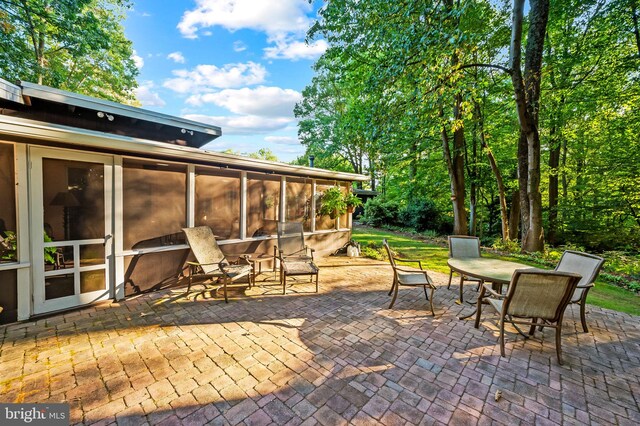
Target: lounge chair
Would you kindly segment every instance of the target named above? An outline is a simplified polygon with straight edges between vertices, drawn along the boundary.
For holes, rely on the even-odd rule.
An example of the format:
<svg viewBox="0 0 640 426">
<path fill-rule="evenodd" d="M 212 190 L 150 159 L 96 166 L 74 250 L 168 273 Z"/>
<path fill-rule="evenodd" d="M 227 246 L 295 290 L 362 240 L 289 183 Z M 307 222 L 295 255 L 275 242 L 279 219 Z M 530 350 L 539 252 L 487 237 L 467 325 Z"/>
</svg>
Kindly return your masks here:
<svg viewBox="0 0 640 426">
<path fill-rule="evenodd" d="M 223 288 L 225 302 L 228 303 L 227 288 L 228 283 L 231 283 L 246 277 L 250 286 L 252 283 L 252 267 L 249 263 L 246 258 L 240 257 L 238 261 L 244 264 L 231 264 L 227 261 L 226 257 L 219 247 L 212 231 L 208 226 L 200 226 L 192 228 L 183 228 L 188 243 L 197 261 L 195 262 L 187 262 L 190 270 L 188 287 L 187 292 L 189 292 L 194 277 L 200 276 L 222 282 L 221 286 L 216 289 Z"/>
</svg>

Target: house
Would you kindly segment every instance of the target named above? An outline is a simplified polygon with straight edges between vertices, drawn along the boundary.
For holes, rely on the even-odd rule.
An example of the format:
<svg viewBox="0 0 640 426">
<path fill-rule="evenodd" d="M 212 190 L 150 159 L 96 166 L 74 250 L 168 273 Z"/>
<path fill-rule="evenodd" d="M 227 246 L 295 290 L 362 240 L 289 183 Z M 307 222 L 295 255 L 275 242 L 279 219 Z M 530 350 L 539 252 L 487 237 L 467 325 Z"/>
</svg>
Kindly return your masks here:
<svg viewBox="0 0 640 426">
<path fill-rule="evenodd" d="M 339 185 L 346 193 L 354 181 L 367 180 L 366 176 L 284 164 L 207 151 L 200 148 L 223 134 L 218 127 L 26 82 L 10 83 L 0 79 L 0 256 L 0 322 L 13 322 L 110 299 L 120 299 L 175 283 L 190 252 L 181 232 L 182 227 L 207 225 L 212 228 L 224 251 L 230 253 L 271 253 L 276 240 L 274 235 L 278 221 L 299 221 L 303 223 L 308 243 L 320 253 L 330 253 L 350 239 L 351 218 L 347 215 L 334 219 L 316 215 L 318 195 L 329 186 Z"/>
</svg>

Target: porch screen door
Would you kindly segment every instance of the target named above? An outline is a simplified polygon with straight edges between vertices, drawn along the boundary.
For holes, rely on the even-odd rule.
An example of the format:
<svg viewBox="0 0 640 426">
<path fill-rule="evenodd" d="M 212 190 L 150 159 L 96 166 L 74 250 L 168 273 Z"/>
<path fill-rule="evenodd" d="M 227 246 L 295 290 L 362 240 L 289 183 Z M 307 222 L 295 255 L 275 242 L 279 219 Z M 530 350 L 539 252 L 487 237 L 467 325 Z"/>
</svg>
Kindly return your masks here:
<svg viewBox="0 0 640 426">
<path fill-rule="evenodd" d="M 50 312 L 87 304 L 112 296 L 109 285 L 112 242 L 112 157 L 92 154 L 32 147 L 30 151 L 31 169 L 31 189 L 33 258 L 34 314 Z"/>
</svg>

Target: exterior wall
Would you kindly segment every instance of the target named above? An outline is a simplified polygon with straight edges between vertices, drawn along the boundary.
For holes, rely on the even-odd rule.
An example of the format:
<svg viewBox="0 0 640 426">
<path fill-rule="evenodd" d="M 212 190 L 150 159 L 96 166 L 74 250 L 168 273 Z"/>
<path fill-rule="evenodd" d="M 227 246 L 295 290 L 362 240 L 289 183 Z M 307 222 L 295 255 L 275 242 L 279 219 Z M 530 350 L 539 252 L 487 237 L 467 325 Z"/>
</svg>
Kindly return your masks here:
<svg viewBox="0 0 640 426">
<path fill-rule="evenodd" d="M 152 159 L 132 159 L 122 155 L 101 153 L 114 161 L 109 166 L 110 201 L 113 205 L 113 234 L 105 237 L 113 243 L 113 249 L 107 253 L 110 282 L 108 286 L 111 297 L 116 299 L 181 283 L 179 276 L 190 253 L 181 231 L 181 227 L 216 224 L 216 215 L 224 216 L 218 231 L 222 250 L 229 255 L 244 253 L 273 254 L 276 221 L 303 220 L 307 244 L 315 249 L 317 256 L 329 255 L 350 239 L 350 217 L 344 216 L 329 224 L 315 216 L 317 196 L 316 187 L 339 184 L 347 190 L 349 183 L 323 180 L 319 186 L 314 179 L 228 169 L 217 167 Z M 0 263 L 0 304 L 5 310 L 0 316 L 0 323 L 29 319 L 34 313 L 33 288 L 44 283 L 33 283 L 31 232 L 34 238 L 41 238 L 36 229 L 30 230 L 31 195 L 28 191 L 29 185 L 42 186 L 42 182 L 29 182 L 29 144 L 0 140 L 0 147 L 6 148 L 0 161 L 15 165 L 13 170 L 3 166 L 2 170 L 10 175 L 1 188 L 4 223 L 15 229 L 18 243 L 15 258 Z M 76 149 L 52 148 L 58 153 L 95 153 Z M 173 173 L 169 188 L 161 176 Z M 14 152 L 12 159 L 7 152 Z"/>
</svg>

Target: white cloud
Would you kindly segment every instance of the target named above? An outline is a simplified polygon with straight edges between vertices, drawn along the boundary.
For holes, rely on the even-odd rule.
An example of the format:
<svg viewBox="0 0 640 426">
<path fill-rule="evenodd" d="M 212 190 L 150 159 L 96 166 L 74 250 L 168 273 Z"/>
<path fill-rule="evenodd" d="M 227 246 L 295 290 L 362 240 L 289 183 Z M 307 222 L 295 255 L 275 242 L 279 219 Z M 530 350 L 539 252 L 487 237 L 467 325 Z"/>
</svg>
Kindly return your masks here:
<svg viewBox="0 0 640 426">
<path fill-rule="evenodd" d="M 200 105 L 204 103 L 212 103 L 218 106 L 223 107 L 236 114 L 255 115 L 273 117 L 292 117 L 294 105 L 302 99 L 301 93 L 291 89 L 283 89 L 279 87 L 270 87 L 260 86 L 256 88 L 228 89 L 214 93 L 200 94 L 194 95 L 187 99 L 187 103 L 194 105 Z"/>
<path fill-rule="evenodd" d="M 280 39 L 271 39 L 270 41 L 276 44 L 272 47 L 264 48 L 265 58 L 274 59 L 286 59 L 290 60 L 309 59 L 311 60 L 316 59 L 322 55 L 328 48 L 328 43 L 324 40 L 318 40 L 310 44 L 303 41 L 279 38 Z"/>
<path fill-rule="evenodd" d="M 235 41 L 233 44 L 233 50 L 236 52 L 241 52 L 246 50 L 247 49 L 247 45 L 244 42 L 240 41 Z"/>
<path fill-rule="evenodd" d="M 222 127 L 224 135 L 266 133 L 271 132 L 285 128 L 293 121 L 293 118 L 281 117 L 261 117 L 253 115 L 237 116 L 211 116 L 200 114 L 188 114 L 183 117 L 195 121 Z"/>
<path fill-rule="evenodd" d="M 210 91 L 214 89 L 238 87 L 242 86 L 259 84 L 264 82 L 267 72 L 265 68 L 261 65 L 250 61 L 246 63 L 227 64 L 222 67 L 218 67 L 214 65 L 198 65 L 192 70 L 174 70 L 173 73 L 176 78 L 166 80 L 163 85 L 165 87 L 180 93 Z"/>
<path fill-rule="evenodd" d="M 303 33 L 308 29 L 310 22 L 307 14 L 313 9 L 307 0 L 196 0 L 196 8 L 184 13 L 177 27 L 183 36 L 187 38 L 197 38 L 199 29 L 206 28 L 218 25 L 232 31 L 246 28 L 265 32 L 270 35 L 278 33 Z"/>
<path fill-rule="evenodd" d="M 137 88 L 134 91 L 137 99 L 141 102 L 142 106 L 148 107 L 151 106 L 162 107 L 166 105 L 166 102 L 160 97 L 158 93 L 152 90 L 154 87 L 154 83 L 151 81 L 145 81 Z"/>
<path fill-rule="evenodd" d="M 182 53 L 178 51 L 174 52 L 173 52 L 167 55 L 167 59 L 173 60 L 174 62 L 183 64 L 184 62 L 185 64 L 185 59 Z"/>
<path fill-rule="evenodd" d="M 289 136 L 267 136 L 263 139 L 267 142 L 271 144 L 284 145 L 296 145 L 294 146 L 300 145 L 299 141 L 297 138 Z"/>
<path fill-rule="evenodd" d="M 144 59 L 140 56 L 136 54 L 138 53 L 134 50 L 133 52 L 132 59 L 134 61 L 135 65 L 138 69 L 141 69 L 144 65 Z"/>
</svg>

